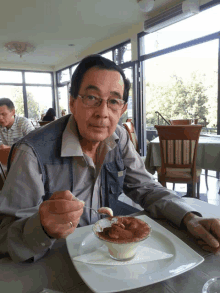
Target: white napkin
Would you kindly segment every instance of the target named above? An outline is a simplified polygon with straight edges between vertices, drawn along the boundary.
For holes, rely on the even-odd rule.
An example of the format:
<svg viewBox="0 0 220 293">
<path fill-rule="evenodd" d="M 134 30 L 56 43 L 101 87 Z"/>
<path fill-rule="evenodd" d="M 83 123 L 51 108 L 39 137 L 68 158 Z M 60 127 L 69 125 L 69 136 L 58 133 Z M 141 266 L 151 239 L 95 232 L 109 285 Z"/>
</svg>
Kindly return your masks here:
<svg viewBox="0 0 220 293">
<path fill-rule="evenodd" d="M 162 259 L 170 258 L 174 255 L 172 254 L 168 254 L 164 252 L 148 247 L 144 246 L 138 246 L 138 248 L 136 254 L 133 259 L 126 261 L 119 261 L 112 259 L 109 255 L 108 248 L 104 245 L 103 245 L 95 251 L 91 253 L 86 254 L 74 257 L 73 258 L 74 261 L 82 262 L 90 264 L 103 265 L 127 265 L 140 263 L 152 261 Z"/>
</svg>

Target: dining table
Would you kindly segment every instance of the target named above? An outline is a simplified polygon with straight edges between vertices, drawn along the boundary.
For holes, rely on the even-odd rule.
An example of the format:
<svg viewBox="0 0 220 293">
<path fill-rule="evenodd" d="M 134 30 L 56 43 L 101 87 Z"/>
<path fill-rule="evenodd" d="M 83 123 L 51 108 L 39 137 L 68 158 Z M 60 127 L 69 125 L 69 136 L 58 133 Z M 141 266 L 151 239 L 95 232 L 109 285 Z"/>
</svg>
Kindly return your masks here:
<svg viewBox="0 0 220 293">
<path fill-rule="evenodd" d="M 197 167 L 203 169 L 207 170 L 220 171 L 220 135 L 205 134 L 201 134 L 199 138 L 198 145 L 196 163 Z M 147 149 L 147 154 L 145 162 L 145 166 L 148 172 L 152 174 L 156 173 L 156 168 L 161 166 L 161 157 L 160 150 L 159 137 L 157 137 L 154 139 L 148 144 Z"/>
<path fill-rule="evenodd" d="M 0 262 L 0 292 L 6 293 L 38 293 L 42 292 L 46 293 L 64 292 L 62 293 L 79 292 L 87 293 L 94 292 L 105 292 L 92 290 L 89 283 L 84 282 L 84 276 L 77 271 L 76 267 L 72 261 L 68 252 L 67 241 L 68 237 L 73 237 L 75 232 L 65 239 L 56 240 L 51 250 L 42 258 L 34 263 L 30 262 L 14 263 L 9 256 L 1 255 Z M 197 244 L 194 238 L 184 229 L 180 229 L 165 219 L 152 219 L 158 224 L 170 232 L 175 235 L 189 247 L 199 255 L 204 258 L 203 262 L 188 271 L 162 281 L 157 282 L 147 286 L 142 286 L 141 283 L 135 288 L 122 290 L 120 292 L 135 293 L 192 293 L 201 293 L 203 285 L 210 277 L 220 276 L 220 257 L 209 252 L 202 250 Z M 219 207 L 193 198 L 183 198 L 184 201 L 198 211 L 205 217 L 211 218 L 216 217 L 220 218 L 220 211 Z M 148 215 L 145 211 L 139 211 L 132 216 Z M 97 281 L 105 283 L 105 279 L 101 276 L 97 276 Z M 94 268 L 93 265 L 87 265 L 85 273 Z M 83 231 L 84 227 L 76 229 L 78 234 Z M 92 230 L 92 224 L 87 228 Z M 111 281 L 114 284 L 114 275 Z M 107 286 L 106 287 L 106 292 L 109 292 Z M 124 280 L 121 281 L 123 286 Z M 110 292 L 118 292 L 117 290 Z M 74 240 L 72 244 L 74 247 Z"/>
</svg>

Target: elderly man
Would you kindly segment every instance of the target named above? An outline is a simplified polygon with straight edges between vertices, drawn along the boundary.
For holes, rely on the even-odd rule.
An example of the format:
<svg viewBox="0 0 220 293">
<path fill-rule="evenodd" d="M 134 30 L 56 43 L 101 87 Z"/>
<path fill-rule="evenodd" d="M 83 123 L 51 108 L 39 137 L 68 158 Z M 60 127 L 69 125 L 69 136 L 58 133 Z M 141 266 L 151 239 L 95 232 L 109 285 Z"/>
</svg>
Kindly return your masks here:
<svg viewBox="0 0 220 293">
<path fill-rule="evenodd" d="M 118 213 L 119 202 L 118 197 L 122 191 L 151 214 L 152 217 L 166 217 L 178 226 L 185 225 L 196 238 L 200 239 L 199 243 L 203 248 L 217 253 L 219 251 L 220 225 L 217 219 L 204 219 L 173 192 L 163 187 L 153 180 L 152 176 L 145 170 L 142 160 L 135 150 L 126 131 L 117 123 L 127 108 L 128 93 L 130 85 L 123 72 L 116 64 L 98 55 L 92 55 L 82 60 L 73 75 L 71 85 L 71 93 L 70 108 L 73 115 L 67 115 L 44 127 L 34 131 L 16 144 L 11 153 L 13 157 L 9 173 L 0 197 L 0 211 L 3 215 L 0 227 L 0 252 L 9 254 L 15 262 L 30 260 L 34 261 L 43 256 L 52 245 L 56 239 L 65 238 L 74 231 L 76 227 L 91 224 L 98 220 L 97 216 L 91 213 L 89 209 L 84 209 L 84 204 L 96 209 L 102 206 L 108 206 L 114 210 L 114 214 Z"/>
<path fill-rule="evenodd" d="M 34 129 L 33 125 L 31 123 L 27 118 L 23 117 L 18 117 L 15 113 L 15 108 L 13 103 L 10 99 L 6 98 L 1 98 L 0 101 L 0 137 L 1 139 L 3 144 L 0 145 L 0 150 L 9 146 L 10 147 L 20 139 L 22 138 Z"/>
</svg>

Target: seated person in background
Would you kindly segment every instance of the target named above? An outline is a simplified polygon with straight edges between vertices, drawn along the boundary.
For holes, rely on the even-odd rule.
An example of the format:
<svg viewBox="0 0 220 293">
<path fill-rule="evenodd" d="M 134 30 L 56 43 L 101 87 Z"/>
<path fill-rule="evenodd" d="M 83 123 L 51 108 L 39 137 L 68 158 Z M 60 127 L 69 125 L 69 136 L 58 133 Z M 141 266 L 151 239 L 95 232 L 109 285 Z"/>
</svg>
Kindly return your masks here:
<svg viewBox="0 0 220 293">
<path fill-rule="evenodd" d="M 42 121 L 52 121 L 56 120 L 56 114 L 54 109 L 53 108 L 49 108 L 45 115 L 46 116 L 44 116 Z"/>
<path fill-rule="evenodd" d="M 64 108 L 61 112 L 61 116 L 65 116 L 66 114 L 66 110 Z"/>
<path fill-rule="evenodd" d="M 84 209 L 84 204 L 95 209 L 105 206 L 111 208 L 116 216 L 120 214 L 120 202 L 118 198 L 122 191 L 135 202 L 139 204 L 154 218 L 167 218 L 179 227 L 185 226 L 197 239 L 199 244 L 205 249 L 216 253 L 220 252 L 220 221 L 216 219 L 205 219 L 173 191 L 167 189 L 153 179 L 152 175 L 147 172 L 140 156 L 135 150 L 126 130 L 118 124 L 121 115 L 126 111 L 130 84 L 122 69 L 113 62 L 99 55 L 91 55 L 82 60 L 79 64 L 72 77 L 70 93 L 70 109 L 73 115 L 67 115 L 44 127 L 37 129 L 12 147 L 13 160 L 9 157 L 9 172 L 0 196 L 0 254 L 8 253 L 14 262 L 29 260 L 35 261 L 43 256 L 57 239 L 66 237 L 73 232 L 77 226 L 85 226 L 96 222 L 100 218 L 88 209 Z"/>
<path fill-rule="evenodd" d="M 3 144 L 0 145 L 0 149 L 10 146 L 10 147 L 20 139 L 22 138 L 30 132 L 35 129 L 31 122 L 27 118 L 23 117 L 18 117 L 15 113 L 15 108 L 13 103 L 10 99 L 6 98 L 1 98 L 0 101 L 0 137 L 2 141 Z"/>
</svg>

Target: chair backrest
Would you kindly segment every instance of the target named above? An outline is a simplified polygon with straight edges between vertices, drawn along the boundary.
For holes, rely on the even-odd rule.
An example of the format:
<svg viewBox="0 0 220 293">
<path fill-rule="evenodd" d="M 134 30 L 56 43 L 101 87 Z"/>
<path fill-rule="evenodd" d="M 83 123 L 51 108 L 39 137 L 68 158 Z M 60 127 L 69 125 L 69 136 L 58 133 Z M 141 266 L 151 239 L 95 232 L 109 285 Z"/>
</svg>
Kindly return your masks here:
<svg viewBox="0 0 220 293">
<path fill-rule="evenodd" d="M 129 134 L 129 136 L 131 140 L 134 145 L 137 152 L 139 153 L 139 149 L 137 137 L 134 125 L 131 121 L 126 121 L 128 122 L 123 123 L 124 128 L 126 129 Z"/>
<path fill-rule="evenodd" d="M 4 171 L 4 169 L 1 162 L 0 163 L 0 190 L 2 190 L 6 177 L 6 175 Z"/>
<path fill-rule="evenodd" d="M 37 122 L 41 125 L 39 126 L 43 126 L 51 122 L 52 121 L 39 121 Z"/>
<path fill-rule="evenodd" d="M 197 175 L 196 174 L 196 160 L 198 143 L 200 132 L 203 126 L 199 125 L 174 125 L 176 126 L 170 125 L 168 126 L 154 125 L 157 130 L 160 141 L 161 159 L 161 169 L 162 175 L 166 173 L 166 167 L 177 168 L 191 168 L 193 176 Z"/>
<path fill-rule="evenodd" d="M 0 149 L 0 161 L 3 165 L 7 165 L 7 162 L 9 154 L 11 148 L 10 147 L 6 147 L 8 148 Z"/>
</svg>

